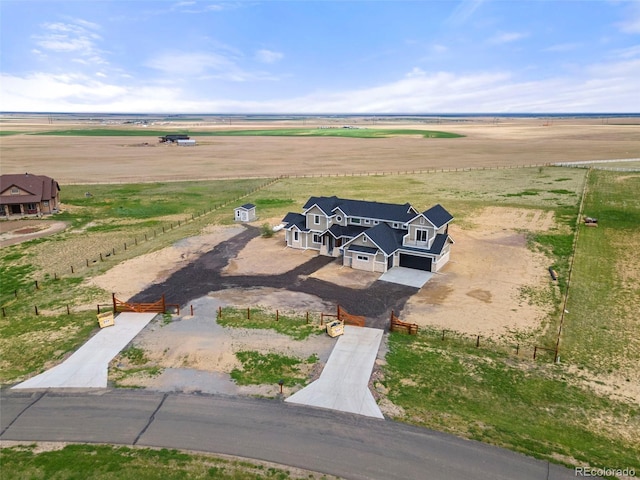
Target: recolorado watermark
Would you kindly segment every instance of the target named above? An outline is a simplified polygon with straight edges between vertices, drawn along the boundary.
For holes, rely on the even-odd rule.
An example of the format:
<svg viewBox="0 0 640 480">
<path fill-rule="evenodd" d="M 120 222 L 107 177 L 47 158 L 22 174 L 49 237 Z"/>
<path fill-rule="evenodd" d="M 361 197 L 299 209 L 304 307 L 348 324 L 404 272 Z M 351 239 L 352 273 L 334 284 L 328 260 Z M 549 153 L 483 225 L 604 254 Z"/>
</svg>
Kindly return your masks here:
<svg viewBox="0 0 640 480">
<path fill-rule="evenodd" d="M 636 477 L 636 472 L 634 468 L 605 468 L 583 467 L 575 467 L 574 472 L 576 477 L 607 477 L 630 478 Z"/>
</svg>

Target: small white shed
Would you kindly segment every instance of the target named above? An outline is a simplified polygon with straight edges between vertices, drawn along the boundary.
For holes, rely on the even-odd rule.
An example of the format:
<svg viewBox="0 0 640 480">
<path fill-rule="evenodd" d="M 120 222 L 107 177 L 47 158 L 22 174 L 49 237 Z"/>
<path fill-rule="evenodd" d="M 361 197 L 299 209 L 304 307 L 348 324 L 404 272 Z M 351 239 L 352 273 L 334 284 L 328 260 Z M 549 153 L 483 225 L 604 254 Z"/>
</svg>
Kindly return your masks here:
<svg viewBox="0 0 640 480">
<path fill-rule="evenodd" d="M 235 221 L 242 222 L 249 222 L 257 219 L 256 212 L 256 205 L 248 203 L 234 209 Z"/>
<path fill-rule="evenodd" d="M 178 139 L 177 141 L 177 145 L 180 146 L 196 146 L 196 140 L 192 139 Z"/>
</svg>

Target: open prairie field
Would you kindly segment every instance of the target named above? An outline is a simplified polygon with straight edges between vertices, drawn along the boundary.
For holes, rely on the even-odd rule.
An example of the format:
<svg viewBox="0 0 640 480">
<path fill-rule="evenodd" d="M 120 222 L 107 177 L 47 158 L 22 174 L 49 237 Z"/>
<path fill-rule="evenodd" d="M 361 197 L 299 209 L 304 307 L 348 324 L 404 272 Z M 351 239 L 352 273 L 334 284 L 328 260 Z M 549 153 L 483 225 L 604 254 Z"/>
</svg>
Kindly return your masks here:
<svg viewBox="0 0 640 480">
<path fill-rule="evenodd" d="M 521 119 L 445 119 L 430 123 L 384 119 L 369 121 L 362 119 L 321 119 L 290 121 L 221 122 L 203 121 L 161 122 L 151 125 L 146 136 L 87 136 L 88 129 L 130 130 L 134 135 L 145 135 L 147 129 L 140 125 L 105 125 L 96 121 L 62 120 L 49 124 L 46 117 L 12 118 L 3 118 L 0 152 L 4 172 L 35 172 L 53 177 L 61 184 L 77 183 L 194 180 L 220 178 L 265 177 L 284 175 L 334 175 L 369 172 L 409 171 L 450 168 L 535 165 L 558 162 L 640 158 L 640 118 L 612 119 L 609 123 L 595 119 L 557 119 L 552 122 L 541 118 Z M 381 130 L 400 129 L 405 134 L 380 138 L 348 138 L 317 136 L 208 136 L 228 129 L 234 131 L 329 127 L 339 128 L 343 121 L 362 127 Z M 158 130 L 168 133 L 187 133 L 199 143 L 194 148 L 158 144 Z M 463 135 L 457 138 L 423 138 L 422 129 Z M 65 131 L 66 135 L 41 135 L 42 132 Z M 416 130 L 416 135 L 407 135 L 406 130 Z M 78 136 L 67 135 L 74 129 L 78 131 Z"/>
</svg>

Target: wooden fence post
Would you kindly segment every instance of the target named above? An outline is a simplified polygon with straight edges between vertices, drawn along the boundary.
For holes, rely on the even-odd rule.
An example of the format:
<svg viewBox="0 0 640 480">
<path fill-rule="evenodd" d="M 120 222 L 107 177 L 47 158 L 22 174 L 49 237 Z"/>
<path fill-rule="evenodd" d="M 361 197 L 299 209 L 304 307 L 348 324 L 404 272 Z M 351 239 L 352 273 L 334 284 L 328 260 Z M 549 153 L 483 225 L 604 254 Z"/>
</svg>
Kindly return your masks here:
<svg viewBox="0 0 640 480">
<path fill-rule="evenodd" d="M 279 319 L 279 310 L 276 310 L 276 320 L 278 323 Z"/>
<path fill-rule="evenodd" d="M 67 311 L 67 315 L 70 315 L 70 309 L 68 303 L 66 306 Z"/>
<path fill-rule="evenodd" d="M 222 319 L 222 308 L 223 307 L 219 306 L 218 313 L 218 318 L 221 319 Z"/>
<path fill-rule="evenodd" d="M 35 280 L 35 289 L 37 290 L 39 289 L 38 282 L 39 281 Z"/>
<path fill-rule="evenodd" d="M 443 328 L 442 335 L 442 341 L 444 341 L 445 337 L 445 331 Z"/>
<path fill-rule="evenodd" d="M 479 347 L 480 339 L 480 335 L 477 336 L 476 344 L 476 348 Z"/>
<path fill-rule="evenodd" d="M 247 319 L 250 320 L 250 307 L 247 307 Z"/>
<path fill-rule="evenodd" d="M 517 344 L 516 347 L 516 356 L 520 355 L 519 354 L 519 344 Z"/>
<path fill-rule="evenodd" d="M 6 317 L 5 307 L 2 307 L 2 316 L 5 317 Z"/>
<path fill-rule="evenodd" d="M 74 269 L 72 264 L 70 267 L 72 275 L 74 273 Z"/>
<path fill-rule="evenodd" d="M 38 308 L 39 307 L 35 306 L 34 305 L 35 313 L 36 316 L 39 315 Z"/>
<path fill-rule="evenodd" d="M 192 317 L 194 314 L 194 312 L 193 305 L 190 305 L 190 313 Z"/>
<path fill-rule="evenodd" d="M 89 262 L 87 258 L 86 261 L 86 267 L 89 267 Z"/>
<path fill-rule="evenodd" d="M 306 324 L 309 324 L 309 313 L 307 310 L 306 315 Z"/>
<path fill-rule="evenodd" d="M 534 347 L 534 352 L 533 357 L 534 361 L 536 359 L 537 349 L 539 347 L 535 346 Z"/>
</svg>

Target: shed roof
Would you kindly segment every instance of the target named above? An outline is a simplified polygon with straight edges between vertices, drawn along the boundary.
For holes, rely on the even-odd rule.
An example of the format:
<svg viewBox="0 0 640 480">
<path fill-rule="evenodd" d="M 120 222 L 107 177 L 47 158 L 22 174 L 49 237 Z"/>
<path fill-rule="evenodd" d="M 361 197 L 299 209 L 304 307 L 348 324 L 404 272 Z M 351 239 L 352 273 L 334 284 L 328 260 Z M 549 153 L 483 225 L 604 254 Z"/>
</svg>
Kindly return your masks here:
<svg viewBox="0 0 640 480">
<path fill-rule="evenodd" d="M 242 206 L 235 208 L 238 209 L 250 210 L 256 207 L 254 204 L 250 203 L 245 203 L 247 204 L 241 205 Z"/>
</svg>

